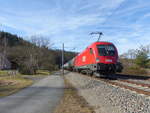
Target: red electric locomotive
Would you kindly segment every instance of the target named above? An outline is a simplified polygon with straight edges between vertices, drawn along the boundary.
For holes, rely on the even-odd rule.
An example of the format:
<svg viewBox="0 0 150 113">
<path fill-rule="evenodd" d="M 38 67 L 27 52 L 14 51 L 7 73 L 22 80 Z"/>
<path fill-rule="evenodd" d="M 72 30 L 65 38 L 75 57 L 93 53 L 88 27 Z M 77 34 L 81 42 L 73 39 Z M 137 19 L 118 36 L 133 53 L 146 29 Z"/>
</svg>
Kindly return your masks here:
<svg viewBox="0 0 150 113">
<path fill-rule="evenodd" d="M 109 74 L 113 74 L 117 72 L 121 72 L 123 68 L 121 64 L 121 63 L 118 62 L 118 55 L 117 48 L 112 43 L 108 42 L 95 42 L 89 46 L 81 53 L 76 56 L 72 62 L 70 66 L 73 70 L 84 73 L 87 73 L 91 75 L 102 76 Z"/>
</svg>

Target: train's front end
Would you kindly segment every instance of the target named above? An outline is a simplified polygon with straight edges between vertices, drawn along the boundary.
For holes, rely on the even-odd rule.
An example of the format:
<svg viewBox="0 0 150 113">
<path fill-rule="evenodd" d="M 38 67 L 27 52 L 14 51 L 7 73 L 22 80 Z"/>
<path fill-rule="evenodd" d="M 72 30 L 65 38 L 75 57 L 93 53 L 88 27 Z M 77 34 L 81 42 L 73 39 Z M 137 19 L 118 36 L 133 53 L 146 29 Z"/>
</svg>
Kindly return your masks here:
<svg viewBox="0 0 150 113">
<path fill-rule="evenodd" d="M 109 74 L 116 73 L 118 69 L 118 53 L 117 49 L 114 45 L 114 44 L 107 42 L 97 42 L 95 46 L 96 50 L 95 48 L 96 53 L 96 57 L 97 71 L 100 73 Z"/>
</svg>

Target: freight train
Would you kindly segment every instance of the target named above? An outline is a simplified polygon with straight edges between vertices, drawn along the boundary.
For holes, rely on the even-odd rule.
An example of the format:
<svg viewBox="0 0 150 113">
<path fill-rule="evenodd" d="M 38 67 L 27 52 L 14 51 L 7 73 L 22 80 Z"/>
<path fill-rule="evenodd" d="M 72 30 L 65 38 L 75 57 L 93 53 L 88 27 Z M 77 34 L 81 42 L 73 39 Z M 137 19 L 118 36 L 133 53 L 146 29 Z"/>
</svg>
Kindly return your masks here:
<svg viewBox="0 0 150 113">
<path fill-rule="evenodd" d="M 110 74 L 115 74 L 117 72 L 121 72 L 123 68 L 122 64 L 118 61 L 118 53 L 117 49 L 113 43 L 107 42 L 94 42 L 89 46 L 82 52 L 78 54 L 78 55 L 68 62 L 64 64 L 64 69 L 68 70 L 73 71 L 84 73 L 91 75 L 94 75 L 99 77 L 106 76 Z"/>
</svg>

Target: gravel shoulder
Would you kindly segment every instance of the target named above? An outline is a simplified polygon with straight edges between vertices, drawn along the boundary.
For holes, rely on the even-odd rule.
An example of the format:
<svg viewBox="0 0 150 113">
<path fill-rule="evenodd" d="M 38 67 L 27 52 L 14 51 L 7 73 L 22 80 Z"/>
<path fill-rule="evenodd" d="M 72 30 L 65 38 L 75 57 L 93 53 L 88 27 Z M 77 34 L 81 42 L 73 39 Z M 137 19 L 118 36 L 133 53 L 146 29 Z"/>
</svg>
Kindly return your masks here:
<svg viewBox="0 0 150 113">
<path fill-rule="evenodd" d="M 78 89 L 79 95 L 81 95 L 94 109 L 96 113 L 150 113 L 150 97 L 141 95 L 138 94 L 118 87 L 106 84 L 105 82 L 96 80 L 92 78 L 75 73 L 69 72 L 71 73 L 66 74 L 65 77 L 71 84 Z"/>
</svg>

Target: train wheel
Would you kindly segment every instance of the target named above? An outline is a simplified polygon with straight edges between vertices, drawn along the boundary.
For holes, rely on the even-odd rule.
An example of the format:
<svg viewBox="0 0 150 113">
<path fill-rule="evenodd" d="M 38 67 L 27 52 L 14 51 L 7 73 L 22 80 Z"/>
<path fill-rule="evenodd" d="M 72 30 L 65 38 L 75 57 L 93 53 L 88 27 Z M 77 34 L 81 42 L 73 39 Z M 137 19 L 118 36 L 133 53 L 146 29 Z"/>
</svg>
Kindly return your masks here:
<svg viewBox="0 0 150 113">
<path fill-rule="evenodd" d="M 81 70 L 82 75 L 83 74 L 86 74 L 86 70 Z"/>
<path fill-rule="evenodd" d="M 79 73 L 81 73 L 81 70 L 79 69 L 76 71 Z"/>
<path fill-rule="evenodd" d="M 88 75 L 93 76 L 93 71 L 90 71 L 90 69 Z"/>
</svg>

